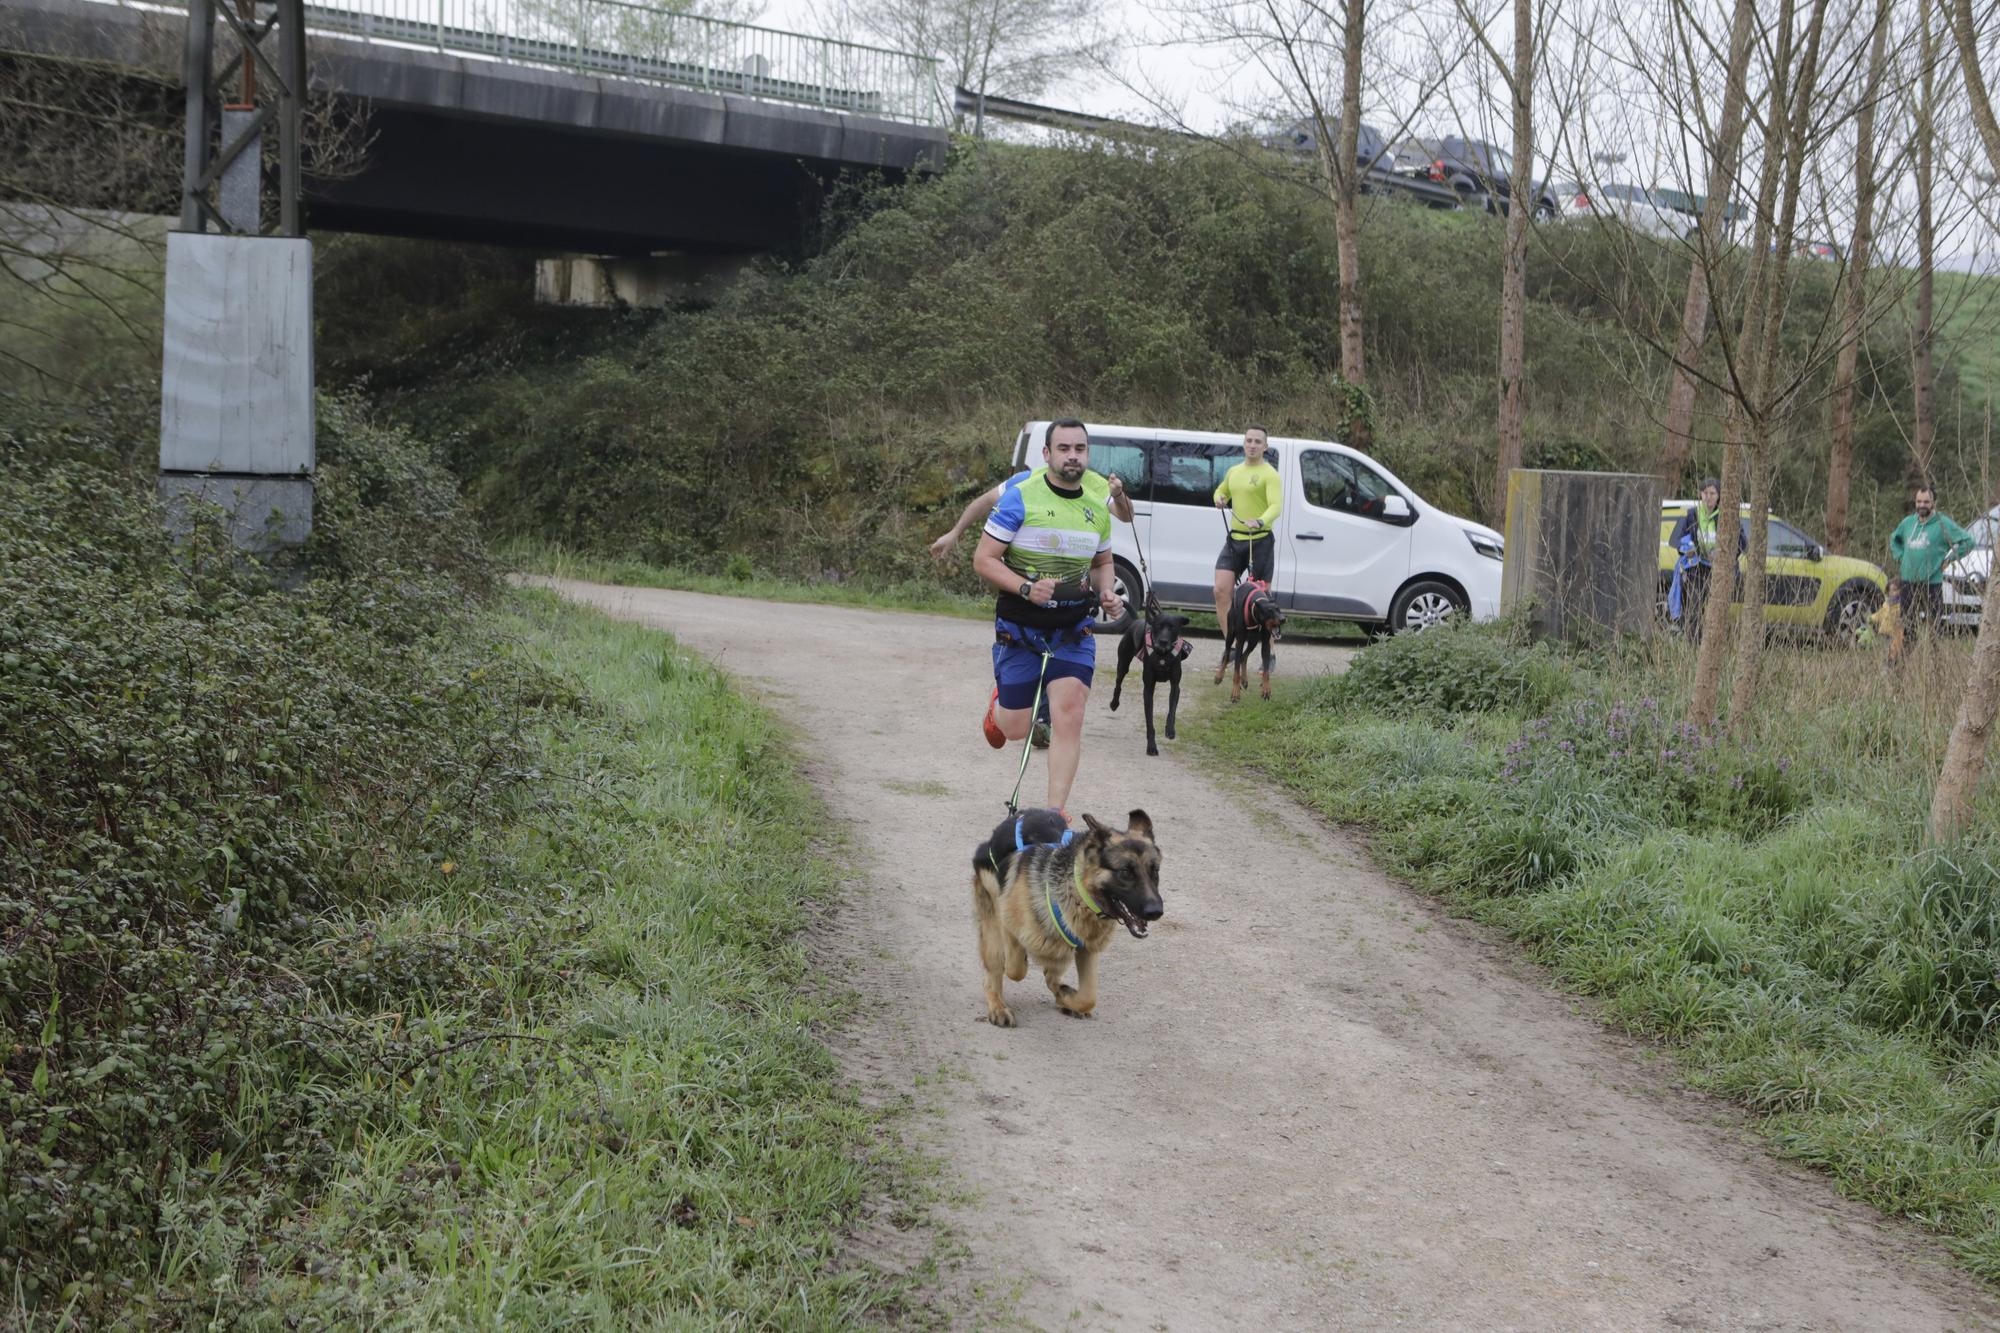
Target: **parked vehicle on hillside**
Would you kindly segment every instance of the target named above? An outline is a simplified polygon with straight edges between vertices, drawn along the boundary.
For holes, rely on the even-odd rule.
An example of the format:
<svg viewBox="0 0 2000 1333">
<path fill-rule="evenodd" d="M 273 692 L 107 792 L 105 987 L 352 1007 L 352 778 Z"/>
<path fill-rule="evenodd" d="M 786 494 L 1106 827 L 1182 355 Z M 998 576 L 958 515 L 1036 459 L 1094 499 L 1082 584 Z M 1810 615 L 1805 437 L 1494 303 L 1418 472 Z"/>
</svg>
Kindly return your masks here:
<svg viewBox="0 0 2000 1333">
<path fill-rule="evenodd" d="M 1648 192 L 1655 204 L 1683 221 L 1682 234 L 1691 236 L 1698 232 L 1707 201 L 1707 197 L 1669 188 L 1655 187 Z M 1729 203 L 1722 207 L 1722 228 L 1725 234 L 1738 224 L 1747 221 L 1751 215 L 1750 209 L 1743 204 Z"/>
<path fill-rule="evenodd" d="M 1833 555 L 1806 533 L 1773 515 L 1768 520 L 1765 623 L 1775 627 L 1847 638 L 1856 636 L 1886 596 L 1887 575 L 1868 561 Z M 1677 554 L 1668 544 L 1673 528 L 1694 500 L 1669 500 L 1662 503 L 1659 558 L 1660 604 L 1664 608 Z M 1742 601 L 1742 588 L 1739 580 L 1733 600 Z M 1748 505 L 1739 511 L 1747 521 Z"/>
<path fill-rule="evenodd" d="M 1984 598 L 1993 567 L 1996 539 L 2000 537 L 2000 505 L 1966 526 L 1975 543 L 1975 549 L 1946 568 L 1942 591 L 1944 608 L 1943 623 L 1953 629 L 1976 633 L 1984 606 Z"/>
<path fill-rule="evenodd" d="M 1396 174 L 1397 160 L 1386 139 L 1379 131 L 1362 121 L 1357 128 L 1357 163 L 1364 171 L 1375 170 Z M 1266 138 L 1266 146 L 1317 158 L 1318 153 L 1313 123 L 1302 120 Z M 1336 136 L 1340 133 L 1338 118 L 1328 117 L 1327 132 Z"/>
<path fill-rule="evenodd" d="M 1684 217 L 1658 203 L 1650 191 L 1641 186 L 1601 181 L 1594 185 L 1576 184 L 1553 190 L 1561 217 L 1619 223 L 1633 230 L 1662 239 L 1677 239 L 1688 233 L 1689 225 Z"/>
<path fill-rule="evenodd" d="M 1396 147 L 1398 164 L 1403 173 L 1450 186 L 1459 194 L 1462 205 L 1505 214 L 1510 210 L 1512 163 L 1509 153 L 1484 141 L 1454 136 L 1444 136 L 1431 139 L 1414 139 Z M 1531 184 L 1536 217 L 1553 218 L 1559 213 L 1556 197 L 1542 182 Z"/>
<path fill-rule="evenodd" d="M 1272 436 L 1267 457 L 1283 478 L 1284 499 L 1274 532 L 1273 594 L 1288 615 L 1355 622 L 1392 631 L 1419 630 L 1455 617 L 1494 619 L 1499 609 L 1503 540 L 1497 531 L 1432 507 L 1374 459 L 1333 441 Z M 1113 523 L 1113 553 L 1117 587 L 1132 609 L 1143 606 L 1149 575 L 1152 589 L 1166 607 L 1212 611 L 1214 565 L 1228 527 L 1212 496 L 1228 469 L 1243 458 L 1241 435 L 1140 426 L 1090 423 L 1091 468 L 1121 478 L 1135 510 L 1133 524 Z M 1049 423 L 1037 420 L 1022 428 L 1013 454 L 1017 467 L 1040 467 Z M 1128 619 L 1099 625 L 1101 631 L 1122 630 Z"/>
</svg>

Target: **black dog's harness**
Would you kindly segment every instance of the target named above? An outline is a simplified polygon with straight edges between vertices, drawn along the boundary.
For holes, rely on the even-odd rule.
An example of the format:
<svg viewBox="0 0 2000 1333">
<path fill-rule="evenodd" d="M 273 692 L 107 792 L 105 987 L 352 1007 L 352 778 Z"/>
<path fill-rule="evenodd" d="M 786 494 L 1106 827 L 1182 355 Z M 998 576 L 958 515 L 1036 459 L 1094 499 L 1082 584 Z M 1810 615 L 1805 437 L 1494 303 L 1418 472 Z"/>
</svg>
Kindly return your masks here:
<svg viewBox="0 0 2000 1333">
<path fill-rule="evenodd" d="M 1182 659 L 1186 658 L 1192 651 L 1192 645 L 1185 638 L 1177 637 L 1169 648 L 1163 648 L 1163 654 Z M 1143 654 L 1150 656 L 1153 651 L 1153 634 L 1149 627 L 1143 639 Z"/>
<path fill-rule="evenodd" d="M 1060 841 L 1045 843 L 1029 843 L 1023 838 L 1022 827 L 1026 816 L 1018 815 L 1013 819 L 1013 831 L 1017 855 L 1025 852 L 1033 846 L 1046 846 L 1062 848 L 1070 846 L 1074 836 L 1074 831 L 1066 827 Z M 989 862 L 997 875 L 1001 873 L 1001 869 L 993 853 L 989 842 L 988 851 Z"/>
<path fill-rule="evenodd" d="M 1085 946 L 1069 926 L 1058 903 L 1053 898 L 1052 888 L 1045 885 L 1045 904 L 1051 924 L 1070 947 L 1081 951 Z M 1059 841 L 1029 843 L 1023 835 L 1024 816 L 1017 815 L 1012 823 L 1017 857 L 1034 847 L 1043 846 L 1058 849 L 1070 847 L 1074 838 L 1074 830 L 1065 828 Z M 1083 883 L 1081 862 L 1079 858 L 1073 860 L 1073 874 L 1080 899 L 1091 912 L 1100 919 L 1110 918 L 1092 899 Z M 1002 872 L 989 842 L 988 858 L 997 876 Z"/>
<path fill-rule="evenodd" d="M 1246 578 L 1239 588 L 1237 610 L 1240 616 L 1246 633 L 1257 632 L 1267 622 L 1252 619 L 1251 608 L 1256 598 L 1261 594 L 1268 600 L 1270 596 L 1268 583 Z M 1275 627 L 1270 627 L 1267 631 L 1275 641 L 1282 637 L 1282 631 Z"/>
</svg>

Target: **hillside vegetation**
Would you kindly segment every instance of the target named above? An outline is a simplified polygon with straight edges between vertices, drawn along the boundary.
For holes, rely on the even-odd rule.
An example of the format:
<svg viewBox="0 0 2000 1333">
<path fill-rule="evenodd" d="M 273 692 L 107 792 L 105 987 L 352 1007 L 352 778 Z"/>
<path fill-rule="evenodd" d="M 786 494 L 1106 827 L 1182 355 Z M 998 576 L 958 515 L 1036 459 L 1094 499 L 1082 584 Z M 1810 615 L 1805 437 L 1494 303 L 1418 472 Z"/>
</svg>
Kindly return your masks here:
<svg viewBox="0 0 2000 1333">
<path fill-rule="evenodd" d="M 762 264 L 708 310 L 610 313 L 535 309 L 523 257 L 345 238 L 325 247 L 321 271 L 322 363 L 442 439 L 480 517 L 498 534 L 713 572 L 741 552 L 766 572 L 803 579 L 894 581 L 926 572 L 921 546 L 946 513 L 998 475 L 1023 420 L 1059 414 L 1231 430 L 1258 419 L 1277 432 L 1328 435 L 1339 394 L 1332 212 L 1311 186 L 1217 149 L 1015 148 L 962 149 L 937 179 L 844 195 L 829 212 L 822 252 L 799 265 Z M 1490 498 L 1499 254 L 1498 222 L 1383 200 L 1369 204 L 1363 235 L 1369 371 L 1381 458 L 1436 504 L 1476 515 Z M 1648 468 L 1659 444 L 1660 359 L 1629 332 L 1676 328 L 1686 271 L 1668 251 L 1599 227 L 1541 226 L 1531 258 L 1528 463 L 1545 466 Z M 1858 434 L 1856 521 L 1870 548 L 1901 511 L 1906 454 L 1898 413 L 1910 400 L 1903 328 L 1885 319 L 1872 328 Z M 1823 501 L 1824 405 L 1809 395 L 1778 486 L 1778 508 L 1813 527 Z M 1984 473 L 1977 407 L 1944 413 L 1938 447 L 1947 504 L 1970 509 Z M 1958 364 L 1991 333 L 1991 311 L 1947 326 L 1939 401 L 1959 403 Z M 1818 329 L 1835 295 L 1835 266 L 1801 262 L 1793 327 Z M 1716 467 L 1714 444 L 1698 452 L 1696 472 Z"/>
<path fill-rule="evenodd" d="M 835 1259 L 865 1193 L 888 1194 L 876 1120 L 839 1089 L 815 1028 L 839 1014 L 840 997 L 814 990 L 796 932 L 838 881 L 810 844 L 823 821 L 773 723 L 667 637 L 496 589 L 494 567 L 433 450 L 346 400 L 322 401 L 316 529 L 287 590 L 207 540 L 172 549 L 152 495 L 156 440 L 144 406 L 0 423 L 0 1073 L 0 1327 L 682 1326 L 724 1309 L 757 1326 L 848 1325 L 894 1295 L 878 1277 Z"/>
</svg>

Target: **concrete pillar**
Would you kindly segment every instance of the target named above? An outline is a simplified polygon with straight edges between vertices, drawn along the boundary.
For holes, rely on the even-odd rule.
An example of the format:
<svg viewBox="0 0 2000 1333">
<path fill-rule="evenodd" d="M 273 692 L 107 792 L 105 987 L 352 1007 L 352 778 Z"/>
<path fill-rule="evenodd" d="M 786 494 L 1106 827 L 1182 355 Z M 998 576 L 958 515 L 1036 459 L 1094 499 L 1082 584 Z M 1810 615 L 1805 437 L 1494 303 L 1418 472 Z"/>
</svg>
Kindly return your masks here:
<svg viewBox="0 0 2000 1333">
<path fill-rule="evenodd" d="M 535 297 L 539 304 L 593 307 L 665 308 L 672 306 L 709 304 L 715 301 L 750 261 L 749 256 L 672 253 L 633 257 L 573 255 L 537 260 Z"/>
<path fill-rule="evenodd" d="M 174 232 L 168 235 L 162 376 L 160 490 L 175 531 L 185 533 L 202 507 L 212 507 L 242 549 L 261 556 L 303 542 L 310 529 L 316 460 L 310 240 L 297 238 Z"/>
</svg>

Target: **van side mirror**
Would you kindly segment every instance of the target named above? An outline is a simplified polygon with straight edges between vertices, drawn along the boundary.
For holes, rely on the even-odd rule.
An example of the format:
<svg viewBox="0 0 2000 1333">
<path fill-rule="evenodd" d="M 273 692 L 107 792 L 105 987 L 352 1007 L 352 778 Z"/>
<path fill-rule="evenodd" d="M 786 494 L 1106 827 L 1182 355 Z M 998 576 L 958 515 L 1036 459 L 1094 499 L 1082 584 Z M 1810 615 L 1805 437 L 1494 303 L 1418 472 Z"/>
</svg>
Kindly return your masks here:
<svg viewBox="0 0 2000 1333">
<path fill-rule="evenodd" d="M 1412 512 L 1408 502 L 1399 494 L 1391 493 L 1383 497 L 1381 503 L 1382 517 L 1390 519 L 1405 519 L 1410 517 Z"/>
<path fill-rule="evenodd" d="M 1824 546 L 1814 542 L 1808 549 L 1807 558 L 1813 562 L 1820 562 L 1825 558 L 1826 552 Z"/>
</svg>

